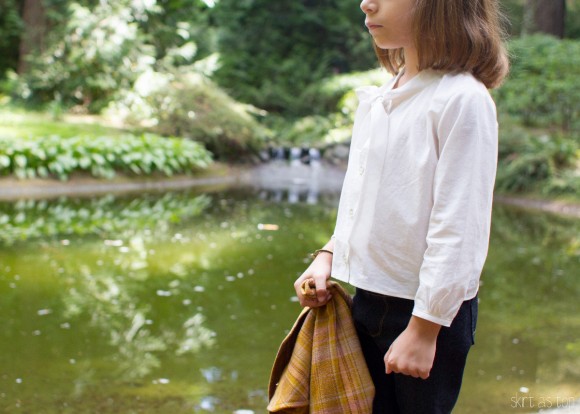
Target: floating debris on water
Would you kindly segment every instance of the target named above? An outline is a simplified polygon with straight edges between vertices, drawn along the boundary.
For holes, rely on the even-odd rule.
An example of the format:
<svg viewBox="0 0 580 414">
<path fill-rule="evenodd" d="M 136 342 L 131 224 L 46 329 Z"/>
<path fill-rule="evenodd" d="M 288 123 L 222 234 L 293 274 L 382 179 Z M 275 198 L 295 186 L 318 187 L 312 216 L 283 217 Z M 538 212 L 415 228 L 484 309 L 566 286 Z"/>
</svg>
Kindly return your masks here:
<svg viewBox="0 0 580 414">
<path fill-rule="evenodd" d="M 123 241 L 121 240 L 104 240 L 104 244 L 108 246 L 119 247 L 123 245 Z"/>
<path fill-rule="evenodd" d="M 37 311 L 37 313 L 40 317 L 41 316 L 47 315 L 52 313 L 52 310 L 50 309 L 41 309 Z"/>
<path fill-rule="evenodd" d="M 70 245 L 70 241 L 66 239 L 62 240 L 61 239 L 61 244 L 65 246 L 66 246 Z"/>
<path fill-rule="evenodd" d="M 202 286 L 195 286 L 194 289 L 195 292 L 204 292 L 205 290 L 206 289 Z"/>
<path fill-rule="evenodd" d="M 173 294 L 170 291 L 158 290 L 157 289 L 156 293 L 158 296 L 167 297 L 171 296 Z"/>
<path fill-rule="evenodd" d="M 16 381 L 16 383 L 21 384 L 23 382 L 22 378 L 17 378 Z"/>
<path fill-rule="evenodd" d="M 257 226 L 258 230 L 269 231 L 275 231 L 279 230 L 279 225 L 273 224 L 267 224 L 259 223 Z"/>
<path fill-rule="evenodd" d="M 527 393 L 529 392 L 529 388 L 528 388 L 524 386 L 523 386 L 521 387 L 520 387 L 519 391 L 523 393 Z"/>
<path fill-rule="evenodd" d="M 153 380 L 152 383 L 155 384 L 163 384 L 163 385 L 171 383 L 170 382 L 170 380 L 166 378 L 159 378 L 161 379 Z"/>
<path fill-rule="evenodd" d="M 202 410 L 211 411 L 215 411 L 215 406 L 219 403 L 219 399 L 216 398 L 211 396 L 205 396 L 207 397 L 203 397 L 201 401 L 199 406 Z"/>
</svg>

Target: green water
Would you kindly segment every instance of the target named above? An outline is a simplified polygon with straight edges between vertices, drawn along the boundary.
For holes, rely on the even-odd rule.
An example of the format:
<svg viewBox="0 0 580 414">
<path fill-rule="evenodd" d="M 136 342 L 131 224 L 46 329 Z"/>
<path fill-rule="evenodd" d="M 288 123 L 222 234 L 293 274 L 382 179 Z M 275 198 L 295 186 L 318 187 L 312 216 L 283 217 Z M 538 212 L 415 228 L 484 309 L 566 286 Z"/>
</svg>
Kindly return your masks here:
<svg viewBox="0 0 580 414">
<path fill-rule="evenodd" d="M 278 345 L 301 309 L 294 299 L 292 283 L 309 261 L 307 253 L 324 244 L 333 230 L 338 194 L 322 194 L 314 205 L 301 197 L 291 204 L 286 193 L 251 189 L 232 189 L 202 194 L 191 191 L 133 196 L 0 203 L 0 319 L 0 411 L 12 413 L 231 413 L 242 409 L 264 414 L 269 373 Z M 580 347 L 578 301 L 580 294 L 580 222 L 496 206 L 489 258 L 482 279 L 480 311 L 476 340 L 469 361 L 456 413 L 536 412 L 543 405 L 569 404 L 580 399 Z M 262 224 L 277 224 L 277 230 L 270 230 Z"/>
</svg>

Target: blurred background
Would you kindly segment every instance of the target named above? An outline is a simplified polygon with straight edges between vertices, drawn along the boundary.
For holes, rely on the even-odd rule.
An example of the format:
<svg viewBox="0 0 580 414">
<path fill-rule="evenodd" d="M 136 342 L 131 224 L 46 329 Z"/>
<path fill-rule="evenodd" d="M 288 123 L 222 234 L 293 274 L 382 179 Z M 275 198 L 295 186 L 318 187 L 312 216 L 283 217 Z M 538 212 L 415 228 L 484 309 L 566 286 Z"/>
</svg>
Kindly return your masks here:
<svg viewBox="0 0 580 414">
<path fill-rule="evenodd" d="M 278 347 L 300 311 L 291 285 L 311 261 L 307 253 L 321 247 L 332 234 L 357 101 L 353 91 L 356 86 L 384 83 L 391 76 L 379 68 L 358 2 L 347 0 L 292 1 L 240 0 L 0 0 L 0 322 L 0 411 L 20 413 L 265 413 L 269 372 Z M 580 4 L 577 0 L 501 0 L 513 71 L 502 86 L 493 92 L 500 123 L 500 149 L 490 253 L 482 278 L 478 329 L 456 413 L 539 412 L 541 408 L 580 413 L 580 316 L 577 299 L 580 293 Z"/>
</svg>

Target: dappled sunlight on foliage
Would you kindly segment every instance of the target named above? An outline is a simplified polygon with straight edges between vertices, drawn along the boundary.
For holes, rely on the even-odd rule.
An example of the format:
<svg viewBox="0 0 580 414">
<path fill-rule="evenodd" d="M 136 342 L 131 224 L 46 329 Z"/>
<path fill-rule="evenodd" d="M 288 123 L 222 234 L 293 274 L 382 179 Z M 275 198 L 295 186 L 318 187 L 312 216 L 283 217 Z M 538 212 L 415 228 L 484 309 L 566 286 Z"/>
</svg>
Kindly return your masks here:
<svg viewBox="0 0 580 414">
<path fill-rule="evenodd" d="M 22 139 L 0 138 L 0 175 L 13 175 L 19 178 L 51 177 L 66 181 L 72 173 L 78 171 L 90 172 L 94 177 L 113 178 L 116 172 L 125 172 L 137 175 L 148 175 L 158 171 L 168 176 L 178 173 L 191 173 L 208 167 L 212 161 L 211 155 L 198 143 L 176 138 L 164 138 L 151 134 L 144 134 L 140 136 L 126 135 L 115 137 L 102 136 L 98 137 L 83 136 L 64 138 L 59 136 L 33 137 Z"/>
<path fill-rule="evenodd" d="M 152 130 L 163 135 L 181 136 L 202 143 L 219 159 L 236 160 L 257 152 L 267 135 L 267 130 L 259 124 L 253 116 L 256 108 L 236 102 L 222 91 L 207 77 L 194 73 L 167 73 L 145 72 L 137 81 L 133 90 L 127 92 L 123 98 L 113 103 L 108 111 L 112 114 L 120 114 L 125 121 L 135 125 L 148 127 Z"/>
</svg>

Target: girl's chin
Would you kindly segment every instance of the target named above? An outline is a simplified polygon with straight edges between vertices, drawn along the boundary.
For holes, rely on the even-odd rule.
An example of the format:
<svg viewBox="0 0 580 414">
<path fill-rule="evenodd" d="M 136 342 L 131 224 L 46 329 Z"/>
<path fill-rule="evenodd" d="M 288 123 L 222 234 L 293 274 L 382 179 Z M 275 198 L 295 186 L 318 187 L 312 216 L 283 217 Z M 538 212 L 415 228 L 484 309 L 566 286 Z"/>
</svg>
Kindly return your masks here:
<svg viewBox="0 0 580 414">
<path fill-rule="evenodd" d="M 374 42 L 377 47 L 384 50 L 391 49 L 396 49 L 401 48 L 391 42 L 386 41 L 383 39 L 377 37 L 373 37 Z"/>
</svg>

